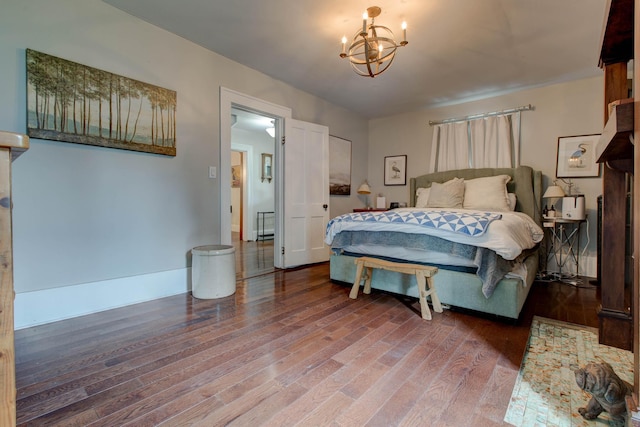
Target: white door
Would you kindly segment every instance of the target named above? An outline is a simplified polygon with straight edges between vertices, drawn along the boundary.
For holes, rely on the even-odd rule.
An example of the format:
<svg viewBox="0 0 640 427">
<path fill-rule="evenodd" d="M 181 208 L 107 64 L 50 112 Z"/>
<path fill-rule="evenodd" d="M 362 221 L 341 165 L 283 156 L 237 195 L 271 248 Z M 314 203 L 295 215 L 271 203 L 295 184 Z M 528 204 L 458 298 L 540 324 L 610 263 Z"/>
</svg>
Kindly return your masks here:
<svg viewBox="0 0 640 427">
<path fill-rule="evenodd" d="M 329 166 L 328 127 L 290 119 L 286 119 L 285 124 L 286 141 L 283 147 L 284 173 L 283 185 L 284 189 L 284 268 L 326 261 L 329 259 L 329 250 L 324 242 L 325 231 L 329 218 Z"/>
</svg>

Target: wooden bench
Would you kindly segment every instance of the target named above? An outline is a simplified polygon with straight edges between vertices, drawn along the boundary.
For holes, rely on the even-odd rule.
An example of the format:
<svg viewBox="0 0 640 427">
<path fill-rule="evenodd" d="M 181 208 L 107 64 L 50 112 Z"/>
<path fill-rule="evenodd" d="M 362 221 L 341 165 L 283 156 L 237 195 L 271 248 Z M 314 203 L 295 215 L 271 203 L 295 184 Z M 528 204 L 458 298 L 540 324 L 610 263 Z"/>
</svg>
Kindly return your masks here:
<svg viewBox="0 0 640 427">
<path fill-rule="evenodd" d="M 365 280 L 363 292 L 370 295 L 371 289 L 371 281 L 373 268 L 375 268 L 407 274 L 414 275 L 417 282 L 422 318 L 428 320 L 432 319 L 431 313 L 425 297 L 430 296 L 434 310 L 440 314 L 443 310 L 435 289 L 432 278 L 438 271 L 437 267 L 422 265 L 392 262 L 375 258 L 367 257 L 361 257 L 354 260 L 357 266 L 355 279 L 349 297 L 356 300 L 361 281 L 364 277 Z"/>
</svg>

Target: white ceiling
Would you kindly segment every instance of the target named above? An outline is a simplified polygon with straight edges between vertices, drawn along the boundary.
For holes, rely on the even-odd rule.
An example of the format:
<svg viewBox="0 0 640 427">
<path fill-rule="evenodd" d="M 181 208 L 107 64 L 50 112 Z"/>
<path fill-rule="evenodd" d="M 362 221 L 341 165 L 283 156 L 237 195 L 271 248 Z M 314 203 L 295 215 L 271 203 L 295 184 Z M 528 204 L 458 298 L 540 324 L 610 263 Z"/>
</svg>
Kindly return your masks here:
<svg viewBox="0 0 640 427">
<path fill-rule="evenodd" d="M 273 119 L 241 109 L 233 108 L 231 109 L 232 116 L 235 116 L 234 121 L 232 126 L 235 128 L 256 132 L 266 132 L 267 127 L 274 127 L 274 123 Z"/>
<path fill-rule="evenodd" d="M 604 20 L 606 0 L 257 0 L 103 0 L 109 4 L 224 56 L 368 118 L 373 118 L 493 96 L 520 89 L 598 75 L 602 73 L 598 66 L 600 38 Z M 342 36 L 351 37 L 362 24 L 362 14 L 368 6 L 382 7 L 382 12 L 375 23 L 389 27 L 397 36 L 401 36 L 400 23 L 406 19 L 408 46 L 399 49 L 393 64 L 386 72 L 374 78 L 357 76 L 346 59 L 339 58 Z"/>
</svg>

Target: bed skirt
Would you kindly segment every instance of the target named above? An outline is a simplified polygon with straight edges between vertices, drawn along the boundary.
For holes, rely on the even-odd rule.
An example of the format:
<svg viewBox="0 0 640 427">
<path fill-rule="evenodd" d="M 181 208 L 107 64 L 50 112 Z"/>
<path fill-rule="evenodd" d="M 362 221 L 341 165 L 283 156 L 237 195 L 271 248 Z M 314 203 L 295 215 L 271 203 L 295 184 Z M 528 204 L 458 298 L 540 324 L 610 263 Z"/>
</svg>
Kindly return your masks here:
<svg viewBox="0 0 640 427">
<path fill-rule="evenodd" d="M 522 280 L 515 278 L 503 278 L 498 284 L 492 296 L 487 299 L 482 292 L 482 282 L 476 274 L 448 270 L 441 268 L 434 277 L 434 284 L 440 301 L 444 304 L 494 315 L 511 319 L 518 319 L 521 310 L 533 283 L 538 266 L 538 252 L 528 256 L 525 262 L 528 272 L 527 283 L 523 285 Z M 374 269 L 371 282 L 372 288 L 418 298 L 416 281 L 414 277 L 400 273 L 378 269 Z M 356 272 L 355 256 L 342 254 L 340 255 L 332 254 L 330 258 L 330 276 L 331 280 L 353 284 Z"/>
</svg>

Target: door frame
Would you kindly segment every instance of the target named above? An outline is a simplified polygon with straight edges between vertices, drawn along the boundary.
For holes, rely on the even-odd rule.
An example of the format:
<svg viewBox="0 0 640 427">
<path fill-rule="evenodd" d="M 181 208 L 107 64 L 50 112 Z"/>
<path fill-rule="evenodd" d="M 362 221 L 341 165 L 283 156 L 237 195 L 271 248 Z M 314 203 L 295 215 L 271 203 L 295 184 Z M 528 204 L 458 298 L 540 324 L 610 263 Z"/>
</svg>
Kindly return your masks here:
<svg viewBox="0 0 640 427">
<path fill-rule="evenodd" d="M 220 214 L 220 232 L 221 244 L 232 245 L 231 230 L 231 166 L 229 161 L 231 154 L 231 120 L 232 108 L 242 109 L 274 119 L 275 133 L 274 179 L 275 193 L 274 267 L 283 268 L 283 256 L 278 248 L 283 248 L 284 224 L 282 212 L 283 208 L 283 151 L 282 144 L 278 143 L 284 137 L 285 121 L 292 119 L 292 110 L 288 108 L 220 86 L 220 133 L 219 174 Z"/>
</svg>

